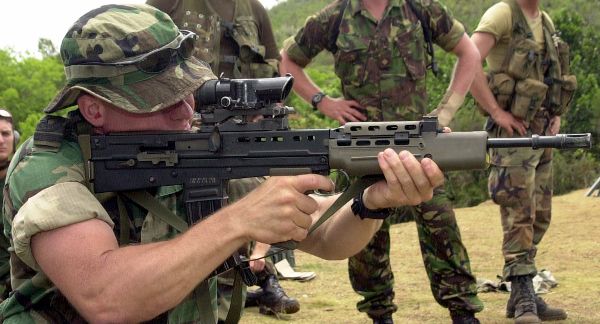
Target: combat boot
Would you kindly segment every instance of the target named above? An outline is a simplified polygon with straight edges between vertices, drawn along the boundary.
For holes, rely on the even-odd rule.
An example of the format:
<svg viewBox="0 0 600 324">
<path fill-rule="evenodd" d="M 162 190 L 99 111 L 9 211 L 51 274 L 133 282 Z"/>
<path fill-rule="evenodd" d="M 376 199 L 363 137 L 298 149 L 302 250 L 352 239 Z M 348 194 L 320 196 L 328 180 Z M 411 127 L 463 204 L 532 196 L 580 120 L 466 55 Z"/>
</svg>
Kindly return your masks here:
<svg viewBox="0 0 600 324">
<path fill-rule="evenodd" d="M 244 307 L 258 307 L 260 298 L 262 296 L 263 292 L 261 288 L 256 289 L 258 290 L 251 291 L 247 291 L 245 303 Z"/>
<path fill-rule="evenodd" d="M 394 324 L 393 319 L 391 314 L 384 314 L 380 316 L 372 318 L 373 320 L 373 324 Z"/>
<path fill-rule="evenodd" d="M 513 301 L 514 307 L 513 316 L 515 320 L 515 324 L 527 324 L 542 323 L 538 316 L 532 279 L 529 275 L 524 275 L 522 276 L 515 276 L 511 277 L 511 295 L 507 304 L 507 314 L 511 298 Z"/>
<path fill-rule="evenodd" d="M 568 317 L 567 312 L 560 308 L 554 308 L 548 305 L 542 298 L 535 294 L 535 299 L 538 315 L 541 321 L 551 321 L 564 320 Z M 512 293 L 507 305 L 506 318 L 513 318 L 515 311 L 515 304 Z"/>
<path fill-rule="evenodd" d="M 277 277 L 273 274 L 269 274 L 266 279 L 261 281 L 260 284 L 262 290 L 262 294 L 258 297 L 259 311 L 262 314 L 268 314 L 281 313 L 290 314 L 298 312 L 300 308 L 299 302 L 295 299 L 288 296 L 280 285 Z"/>
<path fill-rule="evenodd" d="M 453 324 L 480 324 L 480 321 L 475 317 L 474 313 L 468 311 L 460 310 L 452 310 L 451 309 L 450 314 L 452 321 Z"/>
</svg>

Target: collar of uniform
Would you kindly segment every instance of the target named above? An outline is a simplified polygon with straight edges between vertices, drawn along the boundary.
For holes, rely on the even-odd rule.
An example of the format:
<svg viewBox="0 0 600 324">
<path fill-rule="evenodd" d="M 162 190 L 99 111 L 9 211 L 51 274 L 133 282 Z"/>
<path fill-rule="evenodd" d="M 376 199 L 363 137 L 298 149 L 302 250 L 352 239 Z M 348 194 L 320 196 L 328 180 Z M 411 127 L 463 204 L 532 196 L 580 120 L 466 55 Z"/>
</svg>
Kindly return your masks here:
<svg viewBox="0 0 600 324">
<path fill-rule="evenodd" d="M 352 15 L 354 16 L 358 14 L 363 10 L 367 11 L 363 4 L 363 0 L 349 0 L 350 2 L 350 8 L 352 11 Z M 389 0 L 389 3 L 384 12 L 384 17 L 387 12 L 392 8 L 396 7 L 401 8 L 405 1 L 409 1 L 407 0 Z"/>
</svg>

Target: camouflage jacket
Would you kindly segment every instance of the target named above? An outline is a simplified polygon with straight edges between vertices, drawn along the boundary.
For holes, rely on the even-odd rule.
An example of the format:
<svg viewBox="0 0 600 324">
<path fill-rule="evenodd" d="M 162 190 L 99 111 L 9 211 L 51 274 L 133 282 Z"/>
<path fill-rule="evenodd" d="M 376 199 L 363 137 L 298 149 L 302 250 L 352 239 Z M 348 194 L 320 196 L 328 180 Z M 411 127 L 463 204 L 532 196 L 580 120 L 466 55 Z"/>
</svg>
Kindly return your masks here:
<svg viewBox="0 0 600 324">
<path fill-rule="evenodd" d="M 195 56 L 211 65 L 213 72 L 218 76 L 222 73 L 229 78 L 254 78 L 273 77 L 278 75 L 279 56 L 268 14 L 262 5 L 256 0 L 228 0 L 224 1 L 208 0 L 148 0 L 147 3 L 167 13 L 180 29 L 192 31 L 199 35 L 196 45 Z"/>
<path fill-rule="evenodd" d="M 129 222 L 120 222 L 117 197 L 114 193 L 91 195 L 85 186 L 84 168 L 81 150 L 75 138 L 64 138 L 57 149 L 35 145 L 32 139 L 27 140 L 18 150 L 9 168 L 4 189 L 6 200 L 4 206 L 4 231 L 14 248 L 10 253 L 12 286 L 16 287 L 8 299 L 0 304 L 0 315 L 4 323 L 70 323 L 84 321 L 77 312 L 40 270 L 31 253 L 30 238 L 37 233 L 95 218 L 102 220 L 111 225 L 121 245 L 131 243 L 147 243 L 165 240 L 177 236 L 177 231 L 152 214 L 147 212 L 127 200 L 123 201 L 129 217 Z M 186 323 L 199 322 L 198 296 L 202 295 L 197 287 L 183 302 L 173 309 L 157 318 L 156 322 L 173 323 Z M 179 193 L 182 188 L 177 186 L 159 188 L 155 195 L 161 202 L 178 215 L 184 215 Z M 211 279 L 209 286 L 214 310 L 216 313 L 216 281 Z M 127 242 L 122 242 L 121 223 L 129 227 Z"/>
<path fill-rule="evenodd" d="M 335 62 L 335 73 L 341 80 L 344 97 L 358 101 L 367 110 L 370 120 L 414 120 L 420 118 L 427 111 L 427 101 L 425 81 L 427 60 L 422 26 L 415 14 L 405 0 L 391 0 L 379 22 L 364 8 L 360 0 L 350 0 L 346 8 L 344 0 L 337 0 L 308 19 L 295 36 L 285 41 L 284 48 L 291 60 L 304 67 L 322 50 L 327 50 L 333 53 Z M 423 12 L 430 23 L 433 42 L 449 52 L 456 46 L 464 33 L 464 27 L 458 21 L 454 20 L 448 10 L 436 0 L 415 1 L 417 8 Z M 338 31 L 336 27 L 337 16 L 343 15 Z"/>
</svg>

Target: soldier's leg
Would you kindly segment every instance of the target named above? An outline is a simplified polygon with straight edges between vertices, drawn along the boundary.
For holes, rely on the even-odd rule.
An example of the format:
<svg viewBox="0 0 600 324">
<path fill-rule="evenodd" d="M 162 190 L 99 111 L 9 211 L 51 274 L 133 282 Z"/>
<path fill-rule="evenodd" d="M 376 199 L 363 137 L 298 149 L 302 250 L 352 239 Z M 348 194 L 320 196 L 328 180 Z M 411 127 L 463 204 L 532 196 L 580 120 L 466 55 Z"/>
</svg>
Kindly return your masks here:
<svg viewBox="0 0 600 324">
<path fill-rule="evenodd" d="M 501 220 L 504 232 L 502 249 L 505 261 L 503 272 L 504 279 L 512 283 L 511 294 L 507 302 L 506 316 L 510 318 L 514 317 L 516 322 L 539 322 L 542 315 L 539 311 L 533 289 L 532 278 L 537 272 L 534 257 L 536 253 L 536 247 L 534 243 L 534 226 L 536 214 L 536 199 L 534 195 L 536 184 L 536 169 L 540 162 L 543 151 L 539 151 L 527 149 L 514 149 L 505 161 L 505 166 L 492 166 L 488 185 L 491 198 L 500 206 Z"/>
<path fill-rule="evenodd" d="M 453 313 L 474 313 L 483 310 L 483 304 L 477 296 L 476 280 L 471 272 L 470 263 L 467 251 L 463 243 L 450 200 L 449 200 L 443 187 L 435 189 L 433 199 L 420 205 L 415 218 L 423 260 L 430 281 L 431 289 L 435 299 L 441 305 L 448 308 Z"/>
<path fill-rule="evenodd" d="M 536 168 L 535 177 L 535 187 L 534 192 L 536 205 L 535 214 L 535 220 L 533 226 L 533 244 L 537 246 L 541 241 L 548 229 L 551 221 L 551 204 L 553 192 L 552 152 L 552 149 L 545 149 Z"/>
<path fill-rule="evenodd" d="M 348 259 L 348 268 L 350 281 L 354 291 L 361 295 L 364 299 L 357 303 L 357 309 L 361 312 L 366 312 L 372 318 L 377 318 L 392 314 L 397 308 L 393 301 L 394 297 L 394 277 L 391 269 L 389 253 L 390 249 L 389 220 L 385 220 L 380 229 L 364 249 L 357 254 Z"/>
<path fill-rule="evenodd" d="M 531 151 L 533 155 L 518 166 L 492 167 L 488 184 L 491 196 L 495 203 L 500 206 L 501 220 L 504 235 L 502 247 L 505 263 L 503 273 L 504 278 L 507 279 L 512 276 L 535 275 L 536 271 L 535 264 L 531 256 L 535 254 L 535 246 L 533 242 L 533 227 L 535 216 L 535 202 L 534 198 L 535 168 L 539 160 L 539 156 Z"/>
<path fill-rule="evenodd" d="M 536 247 L 541 241 L 550 226 L 551 218 L 551 203 L 553 191 L 552 153 L 552 149 L 545 149 L 536 168 L 535 181 L 535 191 L 534 193 L 536 201 L 535 220 L 533 227 L 533 243 Z M 568 316 L 565 310 L 560 308 L 549 306 L 540 296 L 536 296 L 535 299 L 539 318 L 543 321 L 558 320 L 565 320 Z M 535 260 L 535 254 L 530 257 Z M 536 253 L 537 247 L 534 251 Z"/>
<path fill-rule="evenodd" d="M 287 295 L 279 283 L 277 276 L 276 270 L 272 262 L 267 261 L 264 270 L 256 273 L 258 279 L 257 284 L 261 288 L 255 292 L 255 298 L 261 314 L 272 314 L 279 313 L 290 314 L 298 312 L 300 308 L 298 300 Z"/>
<path fill-rule="evenodd" d="M 286 259 L 292 268 L 296 267 L 295 260 L 294 250 L 279 250 L 281 249 L 275 247 L 274 249 L 273 247 L 269 250 L 268 254 L 272 256 L 269 258 L 274 264 L 285 259 Z"/>
</svg>

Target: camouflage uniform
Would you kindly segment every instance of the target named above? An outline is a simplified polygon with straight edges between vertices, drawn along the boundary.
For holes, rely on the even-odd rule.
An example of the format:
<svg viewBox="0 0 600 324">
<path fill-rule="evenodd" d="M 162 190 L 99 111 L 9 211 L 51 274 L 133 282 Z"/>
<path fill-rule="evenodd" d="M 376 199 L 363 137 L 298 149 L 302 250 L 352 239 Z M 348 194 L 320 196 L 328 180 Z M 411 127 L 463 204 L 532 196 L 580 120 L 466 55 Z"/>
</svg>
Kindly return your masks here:
<svg viewBox="0 0 600 324">
<path fill-rule="evenodd" d="M 194 55 L 199 59 L 210 64 L 214 73 L 229 78 L 262 78 L 278 76 L 279 55 L 268 14 L 262 5 L 256 0 L 148 0 L 147 3 L 167 13 L 179 28 L 192 31 L 200 36 L 197 41 L 197 49 Z"/>
<path fill-rule="evenodd" d="M 30 138 L 18 149 L 9 167 L 4 190 L 4 231 L 14 249 L 10 253 L 11 279 L 14 289 L 9 298 L 0 304 L 0 317 L 4 323 L 81 323 L 85 321 L 41 271 L 32 253 L 31 239 L 35 234 L 93 219 L 99 219 L 112 227 L 120 244 L 158 242 L 177 236 L 177 231 L 152 213 L 148 213 L 126 199 L 122 200 L 129 217 L 120 219 L 117 194 L 113 193 L 95 194 L 87 189 L 82 153 L 75 132 L 74 118 L 67 123 L 62 117 L 47 116 L 38 126 L 38 131 L 45 128 L 41 126 L 63 125 L 51 133 L 36 132 L 36 140 Z M 177 103 L 207 80 L 216 78 L 208 67 L 195 59 L 172 58 L 168 66 L 161 73 L 146 73 L 131 65 L 116 66 L 92 65 L 101 62 L 119 62 L 181 40 L 183 36 L 167 15 L 147 5 L 107 5 L 89 12 L 76 22 L 63 39 L 61 53 L 67 74 L 67 85 L 44 111 L 49 113 L 75 105 L 78 95 L 85 93 L 110 101 L 120 108 L 133 113 L 155 112 Z M 195 288 L 179 305 L 156 318 L 156 322 L 181 323 L 197 322 L 206 317 L 198 306 L 201 294 L 208 294 L 211 300 L 205 300 L 216 314 L 216 283 L 210 279 L 208 291 Z M 183 219 L 187 219 L 180 198 L 181 186 L 160 187 L 154 196 Z M 121 232 L 128 233 L 126 241 L 119 233 L 122 225 L 130 227 Z M 78 126 L 83 126 L 86 122 L 79 122 Z"/>
<path fill-rule="evenodd" d="M 359 0 L 350 0 L 343 12 L 343 18 L 339 27 L 339 35 L 335 39 L 335 22 L 344 5 L 344 1 L 338 0 L 307 20 L 303 28 L 293 37 L 285 41 L 284 46 L 289 58 L 302 67 L 306 66 L 320 51 L 327 50 L 333 53 L 335 61 L 335 73 L 340 78 L 345 99 L 358 101 L 367 110 L 369 121 L 418 120 L 427 112 L 427 101 L 425 81 L 426 71 L 426 56 L 422 26 L 406 2 L 402 0 L 391 0 L 379 23 L 362 6 Z M 430 281 L 433 294 L 437 302 L 451 310 L 475 312 L 482 310 L 483 306 L 476 295 L 476 282 L 471 272 L 467 252 L 461 241 L 460 234 L 452 208 L 443 188 L 437 188 L 433 200 L 415 207 L 397 210 L 395 217 L 405 212 L 413 212 L 415 216 L 423 259 Z M 354 289 L 365 298 L 357 304 L 358 309 L 375 318 L 396 311 L 393 288 L 394 284 L 389 258 L 390 241 L 389 230 L 391 221 L 389 217 L 365 249 L 349 260 L 349 274 Z M 451 17 L 445 7 L 436 1 L 416 1 L 417 7 L 428 15 L 434 42 L 447 51 L 453 49 L 464 34 L 464 27 Z"/>
<path fill-rule="evenodd" d="M 495 37 L 497 43 L 488 56 L 490 86 L 500 107 L 509 111 L 515 116 L 525 121 L 528 135 L 545 135 L 552 117 L 562 115 L 567 109 L 576 86 L 576 79 L 569 73 L 568 47 L 556 34 L 551 19 L 545 12 L 541 12 L 540 17 L 541 30 L 538 35 L 532 31 L 516 1 L 512 0 L 498 3 L 485 13 L 475 32 L 489 33 Z M 534 150 L 527 148 L 497 148 L 490 150 L 491 168 L 488 184 L 489 193 L 495 203 L 500 205 L 500 210 L 504 236 L 502 249 L 505 260 L 503 275 L 508 281 L 511 276 L 536 275 L 535 257 L 538 245 L 549 227 L 551 216 L 551 201 L 553 188 L 552 165 L 552 149 Z M 489 117 L 487 127 L 490 137 L 511 137 Z M 525 84 L 541 84 L 541 91 L 538 95 L 534 90 L 523 91 Z M 524 109 L 519 106 L 527 107 L 527 113 L 523 114 Z M 503 89 L 505 84 L 511 84 L 507 89 Z M 505 26 L 502 30 L 495 26 Z M 524 53 L 528 59 L 522 59 Z"/>
<path fill-rule="evenodd" d="M 6 298 L 11 289 L 10 284 L 10 267 L 9 263 L 10 255 L 9 253 L 10 243 L 5 235 L 0 235 L 0 301 Z M 4 188 L 5 178 L 0 179 L 0 188 Z M 3 192 L 0 191 L 0 201 L 3 201 Z"/>
<path fill-rule="evenodd" d="M 194 54 L 197 58 L 210 64 L 215 75 L 222 75 L 227 78 L 265 78 L 278 76 L 279 55 L 268 14 L 262 5 L 256 0 L 148 0 L 147 3 L 167 13 L 178 27 L 190 30 L 198 34 L 197 48 Z M 265 178 L 248 178 L 230 181 L 228 188 L 229 202 L 233 202 L 241 198 L 261 184 Z M 222 320 L 227 313 L 231 297 L 233 281 L 233 273 L 229 272 L 219 277 L 219 313 Z M 277 275 L 272 258 L 265 258 L 267 274 Z M 252 249 L 248 246 L 241 249 L 240 253 L 247 257 Z M 259 281 L 267 275 L 260 272 Z"/>
</svg>

